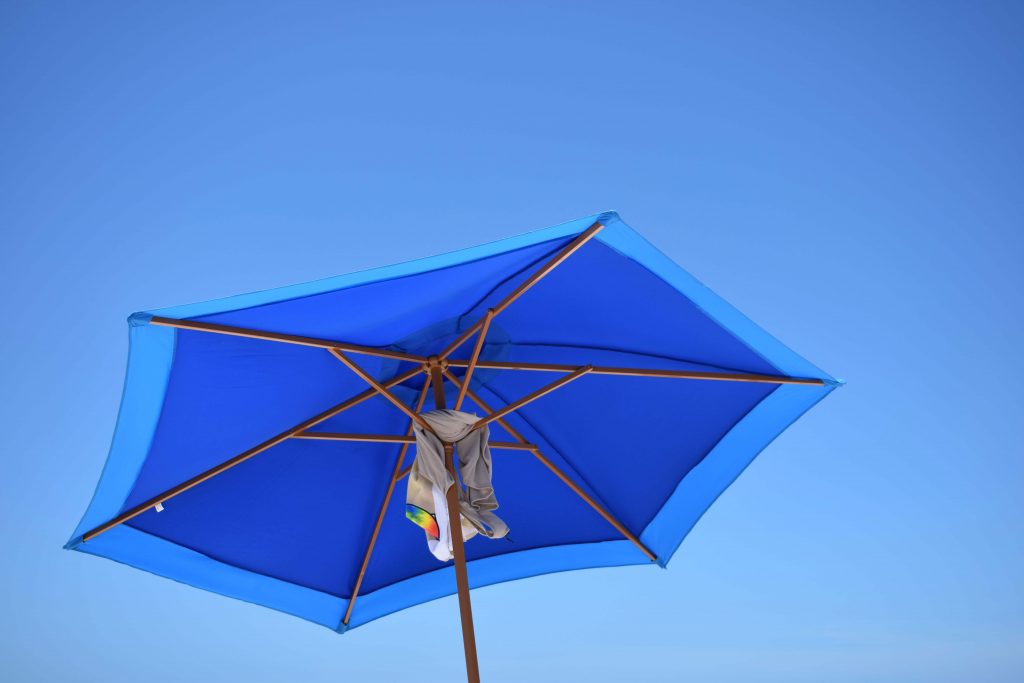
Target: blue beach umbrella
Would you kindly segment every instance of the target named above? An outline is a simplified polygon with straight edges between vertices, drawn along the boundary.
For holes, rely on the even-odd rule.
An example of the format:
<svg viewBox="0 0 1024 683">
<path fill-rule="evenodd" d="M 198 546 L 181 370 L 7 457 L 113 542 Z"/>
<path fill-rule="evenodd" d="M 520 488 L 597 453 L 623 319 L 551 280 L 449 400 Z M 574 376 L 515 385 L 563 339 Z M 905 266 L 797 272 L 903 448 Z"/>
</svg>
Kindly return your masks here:
<svg viewBox="0 0 1024 683">
<path fill-rule="evenodd" d="M 67 547 L 127 564 L 204 589 L 283 611 L 342 632 L 401 609 L 458 592 L 469 680 L 478 680 L 469 588 L 553 572 L 601 566 L 665 565 L 700 516 L 771 440 L 837 386 L 837 381 L 778 342 L 659 252 L 611 212 L 457 252 L 294 286 L 130 316 L 130 353 L 124 392 L 111 450 L 93 498 Z M 434 405 L 476 413 L 489 430 L 499 514 L 512 530 L 509 538 L 464 540 L 452 524 L 454 562 L 440 563 L 426 548 L 423 530 L 406 519 L 404 478 L 415 454 L 411 426 Z M 451 444 L 445 444 L 447 468 L 455 474 Z"/>
</svg>

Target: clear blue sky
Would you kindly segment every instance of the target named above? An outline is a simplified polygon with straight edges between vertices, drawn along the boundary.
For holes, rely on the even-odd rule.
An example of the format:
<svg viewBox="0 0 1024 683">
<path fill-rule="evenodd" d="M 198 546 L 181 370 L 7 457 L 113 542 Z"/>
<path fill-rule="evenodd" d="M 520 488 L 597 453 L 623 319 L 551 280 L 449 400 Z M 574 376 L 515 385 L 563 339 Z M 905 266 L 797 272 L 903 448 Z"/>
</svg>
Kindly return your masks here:
<svg viewBox="0 0 1024 683">
<path fill-rule="evenodd" d="M 319 626 L 60 548 L 85 508 L 106 455 L 121 390 L 130 312 L 298 282 L 463 247 L 611 208 L 690 271 L 800 353 L 848 383 L 776 441 L 704 517 L 667 570 L 629 568 L 567 573 L 482 589 L 474 594 L 480 653 L 485 680 L 980 683 L 1024 680 L 1024 531 L 1021 376 L 1024 197 L 1024 7 L 1021 3 L 865 2 L 499 4 L 363 3 L 38 2 L 7 0 L 0 4 L 0 268 L 3 366 L 0 524 L 3 534 L 0 678 L 11 681 L 456 681 L 464 674 L 454 598 L 411 609 L 340 637 Z"/>
</svg>

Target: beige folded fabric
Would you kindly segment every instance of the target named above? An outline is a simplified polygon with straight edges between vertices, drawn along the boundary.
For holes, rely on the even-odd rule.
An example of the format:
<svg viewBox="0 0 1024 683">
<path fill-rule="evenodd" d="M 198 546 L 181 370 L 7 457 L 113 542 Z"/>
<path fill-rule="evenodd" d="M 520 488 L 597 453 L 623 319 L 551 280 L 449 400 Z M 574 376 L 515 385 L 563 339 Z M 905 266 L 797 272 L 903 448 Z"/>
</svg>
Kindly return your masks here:
<svg viewBox="0 0 1024 683">
<path fill-rule="evenodd" d="M 445 493 L 454 482 L 445 467 L 443 441 L 454 443 L 462 485 L 458 489 L 463 537 L 467 540 L 479 533 L 489 538 L 504 538 L 509 532 L 507 525 L 493 512 L 498 506 L 492 483 L 492 465 L 488 443 L 489 430 L 486 426 L 475 430 L 471 428 L 479 419 L 475 414 L 451 410 L 435 410 L 421 414 L 437 435 L 418 425 L 414 426 L 417 454 L 408 478 L 406 516 L 425 530 L 429 549 L 439 560 L 446 561 L 452 558 L 450 530 Z"/>
</svg>

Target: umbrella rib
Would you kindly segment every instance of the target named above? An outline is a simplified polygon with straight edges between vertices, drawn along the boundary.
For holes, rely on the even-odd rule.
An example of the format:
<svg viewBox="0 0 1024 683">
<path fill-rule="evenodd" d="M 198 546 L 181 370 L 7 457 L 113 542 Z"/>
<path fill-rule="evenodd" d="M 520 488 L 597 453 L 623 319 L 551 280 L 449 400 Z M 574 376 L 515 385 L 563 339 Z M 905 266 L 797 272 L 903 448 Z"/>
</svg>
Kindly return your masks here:
<svg viewBox="0 0 1024 683">
<path fill-rule="evenodd" d="M 365 443 L 390 443 L 410 445 L 415 443 L 415 437 L 411 435 L 369 434 L 342 433 L 330 432 L 306 431 L 295 435 L 291 438 L 299 439 L 333 441 Z M 514 450 L 529 450 L 530 444 L 523 444 L 512 442 L 493 441 L 488 444 L 491 449 Z"/>
<path fill-rule="evenodd" d="M 565 474 L 533 444 L 529 451 L 575 493 L 587 503 L 619 532 L 629 540 L 652 561 L 657 561 L 657 556 L 646 547 L 634 534 Z M 519 443 L 524 444 L 528 443 L 524 437 L 502 417 L 496 417 L 497 422 Z M 478 407 L 492 415 L 496 414 L 474 391 L 468 390 L 469 397 L 476 403 Z M 452 383 L 458 386 L 460 382 L 447 370 L 445 374 Z"/>
<path fill-rule="evenodd" d="M 412 444 L 415 440 L 413 436 L 408 436 L 384 434 L 366 434 L 308 431 L 304 431 L 292 437 L 297 439 L 318 440 L 352 442 L 375 443 L 385 443 Z"/>
<path fill-rule="evenodd" d="M 173 319 L 154 316 L 149 320 L 151 324 L 195 331 L 199 331 L 279 342 L 312 347 L 341 350 L 356 353 L 405 361 L 421 363 L 425 361 L 425 357 L 414 354 L 324 339 L 279 333 L 197 321 Z"/>
<path fill-rule="evenodd" d="M 608 345 L 590 345 L 578 343 L 566 343 L 547 341 L 532 341 L 518 338 L 515 342 L 516 348 L 528 348 L 569 349 L 576 351 L 592 351 L 622 355 L 636 356 L 675 363 L 680 363 L 694 366 L 694 369 L 706 369 L 710 371 L 721 371 L 733 373 L 747 372 L 731 367 L 702 361 L 698 362 L 691 358 L 619 347 Z"/>
<path fill-rule="evenodd" d="M 470 383 L 471 378 L 479 358 L 492 319 L 495 314 L 494 308 L 488 310 L 484 317 L 483 322 L 480 328 L 474 348 L 465 373 L 463 377 L 462 386 L 459 392 L 454 408 L 456 411 L 460 410 Z"/>
<path fill-rule="evenodd" d="M 424 429 L 433 433 L 433 429 L 426 420 L 395 396 L 384 386 L 353 361 L 340 350 L 332 347 L 330 352 L 358 376 L 371 386 L 372 388 Z M 417 372 L 422 371 L 422 367 L 416 369 Z"/>
<path fill-rule="evenodd" d="M 825 384 L 824 380 L 817 378 L 790 377 L 747 373 L 738 373 L 658 369 L 648 369 L 610 366 L 592 366 L 591 372 L 594 374 L 622 376 L 745 382 L 783 384 L 813 385 L 820 386 Z M 514 370 L 552 372 L 569 372 L 579 367 L 571 364 L 557 364 L 478 360 L 474 364 L 476 368 L 503 370 Z M 446 361 L 450 367 L 467 367 L 471 361 L 459 359 L 450 359 Z"/>
<path fill-rule="evenodd" d="M 377 517 L 356 581 L 343 618 L 342 623 L 347 626 L 349 621 L 374 549 L 388 506 L 396 485 L 399 479 L 398 474 L 402 467 L 411 442 L 404 442 L 401 448 L 389 480 L 386 492 Z M 428 374 L 418 399 L 416 409 L 417 414 L 421 411 L 430 388 L 431 378 Z M 414 422 L 411 419 L 407 431 L 407 438 L 412 439 L 413 426 Z"/>
<path fill-rule="evenodd" d="M 340 403 L 276 435 L 232 458 L 189 479 L 131 508 L 105 523 L 85 533 L 82 538 L 86 542 L 105 532 L 174 497 L 183 492 L 220 474 L 286 440 L 366 400 L 376 396 L 378 392 L 374 389 L 369 389 Z M 384 386 L 394 386 L 421 372 L 423 368 L 417 367 L 384 382 Z"/>
<path fill-rule="evenodd" d="M 575 464 L 568 459 L 560 448 L 547 437 L 538 426 L 533 419 L 525 415 L 523 411 L 515 412 L 515 417 L 520 421 L 524 427 L 530 429 L 545 441 L 545 451 L 563 461 L 565 470 L 569 474 L 583 487 L 587 490 L 596 502 L 613 514 L 617 514 L 602 497 L 594 485 Z M 507 404 L 510 401 L 492 386 L 487 386 L 486 391 L 490 392 L 494 400 Z"/>
<path fill-rule="evenodd" d="M 592 371 L 593 367 L 588 365 L 576 368 L 570 373 L 538 389 L 494 412 L 480 419 L 474 424 L 473 429 L 477 429 L 518 409 L 537 399 L 562 387 Z"/>
<path fill-rule="evenodd" d="M 596 222 L 580 234 L 509 294 L 493 307 L 493 315 L 497 315 L 510 305 L 579 249 L 605 227 L 601 222 Z M 483 316 L 452 341 L 439 355 L 440 359 L 445 359 L 475 333 L 485 323 Z"/>
</svg>

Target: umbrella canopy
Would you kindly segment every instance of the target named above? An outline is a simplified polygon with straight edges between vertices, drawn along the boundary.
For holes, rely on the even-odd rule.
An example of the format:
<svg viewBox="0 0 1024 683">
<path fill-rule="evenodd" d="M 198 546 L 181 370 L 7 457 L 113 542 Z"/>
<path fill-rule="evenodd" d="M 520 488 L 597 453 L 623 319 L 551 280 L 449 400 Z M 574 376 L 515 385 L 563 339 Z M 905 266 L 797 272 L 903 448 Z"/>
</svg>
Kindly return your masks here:
<svg viewBox="0 0 1024 683">
<path fill-rule="evenodd" d="M 664 256 L 611 212 L 462 251 L 285 288 L 130 316 L 130 354 L 124 393 L 110 454 L 94 497 L 67 547 L 109 558 L 204 589 L 254 602 L 342 631 L 404 608 L 453 593 L 460 563 L 442 565 L 427 551 L 422 530 L 405 519 L 403 479 L 412 460 L 411 422 L 436 403 L 476 413 L 490 426 L 499 513 L 511 528 L 511 540 L 475 539 L 464 544 L 469 587 L 570 569 L 638 564 L 665 564 L 706 509 L 776 435 L 836 387 L 837 381 L 782 345 Z"/>
</svg>

